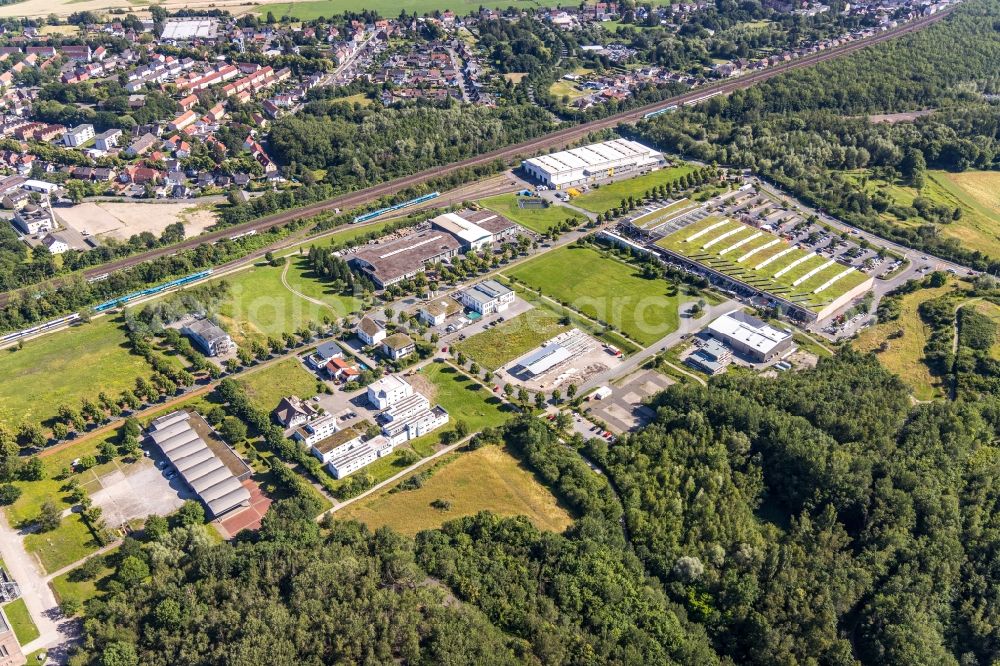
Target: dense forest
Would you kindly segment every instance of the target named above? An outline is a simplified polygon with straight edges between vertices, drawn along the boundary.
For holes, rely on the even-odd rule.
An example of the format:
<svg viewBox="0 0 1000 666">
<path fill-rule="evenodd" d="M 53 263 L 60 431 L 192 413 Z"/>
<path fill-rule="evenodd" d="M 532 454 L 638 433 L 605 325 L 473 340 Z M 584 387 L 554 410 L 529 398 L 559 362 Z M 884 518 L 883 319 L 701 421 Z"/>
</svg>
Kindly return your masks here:
<svg viewBox="0 0 1000 666">
<path fill-rule="evenodd" d="M 455 663 L 614 664 L 976 664 L 1000 659 L 1000 624 L 996 604 L 1000 458 L 994 445 L 1000 431 L 998 396 L 912 406 L 905 386 L 869 356 L 847 350 L 809 370 L 768 379 L 743 372 L 712 379 L 710 388 L 677 384 L 653 399 L 655 421 L 611 446 L 602 440 L 561 442 L 546 421 L 526 416 L 476 437 L 471 446 L 507 445 L 576 514 L 576 522 L 561 535 L 538 530 L 522 518 L 500 518 L 483 512 L 407 538 L 383 528 L 373 533 L 355 523 L 312 519 L 317 509 L 304 494 L 278 501 L 258 534 L 243 534 L 234 542 L 213 546 L 187 525 L 131 537 L 109 563 L 115 571 L 103 597 L 88 603 L 85 641 L 75 664 Z M 972 346 L 986 343 L 977 327 L 967 334 Z M 605 476 L 591 471 L 581 452 L 605 470 Z"/>
<path fill-rule="evenodd" d="M 752 168 L 808 202 L 828 209 L 832 214 L 885 237 L 984 270 L 1000 270 L 996 259 L 962 247 L 957 241 L 938 235 L 937 212 L 895 211 L 919 224 L 897 225 L 882 217 L 892 204 L 877 194 L 866 192 L 842 172 L 866 167 L 895 178 L 913 178 L 913 166 L 955 170 L 1000 168 L 1000 108 L 980 94 L 997 89 L 1000 54 L 1000 1 L 972 0 L 943 21 L 927 29 L 814 67 L 796 70 L 753 87 L 640 124 L 637 135 L 659 146 L 704 160 Z M 908 111 L 936 107 L 938 112 L 910 123 L 871 124 L 864 115 Z"/>
<path fill-rule="evenodd" d="M 269 140 L 273 154 L 295 174 L 302 169 L 325 170 L 323 181 L 334 186 L 338 192 L 345 192 L 440 165 L 446 164 L 525 140 L 554 129 L 552 119 L 545 110 L 532 106 L 486 108 L 421 102 L 400 108 L 375 108 L 346 105 L 336 101 L 318 100 L 306 105 L 301 113 L 284 117 L 274 124 Z"/>
</svg>

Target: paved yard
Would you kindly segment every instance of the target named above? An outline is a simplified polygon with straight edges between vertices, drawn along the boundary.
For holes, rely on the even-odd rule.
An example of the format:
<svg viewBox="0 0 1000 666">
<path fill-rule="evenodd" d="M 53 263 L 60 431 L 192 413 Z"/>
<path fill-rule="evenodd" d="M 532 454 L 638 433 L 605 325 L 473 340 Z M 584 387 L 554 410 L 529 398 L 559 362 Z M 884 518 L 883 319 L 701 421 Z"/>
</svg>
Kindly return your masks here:
<svg viewBox="0 0 1000 666">
<path fill-rule="evenodd" d="M 109 527 L 115 527 L 127 522 L 153 515 L 168 515 L 179 509 L 185 499 L 194 497 L 178 476 L 171 481 L 165 478 L 164 472 L 157 468 L 152 458 L 143 458 L 136 464 L 125 467 L 116 464 L 116 469 L 100 477 L 96 476 L 83 484 L 95 505 L 100 506 L 103 512 L 103 517 Z"/>
<path fill-rule="evenodd" d="M 654 414 L 652 410 L 642 404 L 643 400 L 675 383 L 671 379 L 653 370 L 646 370 L 635 375 L 619 387 L 614 387 L 611 395 L 605 399 L 591 402 L 590 413 L 595 417 L 607 423 L 610 430 L 618 434 L 629 431 L 646 424 L 653 418 Z"/>
<path fill-rule="evenodd" d="M 242 530 L 247 529 L 254 531 L 260 529 L 262 520 L 272 504 L 272 500 L 264 495 L 257 482 L 247 478 L 242 484 L 251 492 L 250 506 L 224 518 L 216 524 L 225 539 L 230 539 Z"/>
</svg>

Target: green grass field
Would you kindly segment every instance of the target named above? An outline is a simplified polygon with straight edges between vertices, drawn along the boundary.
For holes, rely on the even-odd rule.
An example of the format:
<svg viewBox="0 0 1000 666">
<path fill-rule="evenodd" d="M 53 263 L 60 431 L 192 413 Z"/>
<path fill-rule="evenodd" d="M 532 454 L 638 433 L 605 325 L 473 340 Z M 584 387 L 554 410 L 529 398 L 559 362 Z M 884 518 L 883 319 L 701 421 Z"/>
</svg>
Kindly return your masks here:
<svg viewBox="0 0 1000 666">
<path fill-rule="evenodd" d="M 42 422 L 54 416 L 60 404 L 64 403 L 78 409 L 83 397 L 95 399 L 100 391 L 104 391 L 111 395 L 133 386 L 137 377 L 150 377 L 151 369 L 142 357 L 133 354 L 125 347 L 126 337 L 119 324 L 110 317 L 102 317 L 91 322 L 25 342 L 24 349 L 0 350 L 0 423 L 16 428 L 23 422 Z"/>
<path fill-rule="evenodd" d="M 483 367 L 491 370 L 495 370 L 527 353 L 547 340 L 571 328 L 559 323 L 559 316 L 546 309 L 535 308 L 508 320 L 499 325 L 475 335 L 455 346 L 456 350 L 460 351 Z"/>
<path fill-rule="evenodd" d="M 603 256 L 600 252 L 590 248 L 563 247 L 507 270 L 506 274 L 542 291 L 544 295 L 565 303 L 594 319 L 607 322 L 641 344 L 650 345 L 677 328 L 679 321 L 678 309 L 681 299 L 678 295 L 667 295 L 671 285 L 662 279 L 648 280 L 640 275 L 638 269 L 621 261 Z"/>
<path fill-rule="evenodd" d="M 959 208 L 963 211 L 961 219 L 950 223 L 933 225 L 943 237 L 956 239 L 967 249 L 980 251 L 992 257 L 1000 256 L 1000 172 L 990 171 L 972 171 L 956 173 L 930 169 L 927 173 L 925 187 L 919 192 L 911 187 L 874 178 L 866 171 L 846 172 L 844 176 L 869 193 L 880 190 L 901 205 L 911 206 L 915 197 L 920 196 L 952 209 Z M 928 224 L 926 220 L 916 217 L 902 222 L 890 213 L 884 213 L 883 218 L 894 223 L 909 226 Z M 861 181 L 863 176 L 868 176 L 867 183 L 862 186 Z"/>
<path fill-rule="evenodd" d="M 283 266 L 259 265 L 223 278 L 231 284 L 230 298 L 220 306 L 220 314 L 237 344 L 274 335 L 293 332 L 312 321 L 319 322 L 325 316 L 340 317 L 357 309 L 359 304 L 356 298 L 329 293 L 326 284 L 312 278 L 304 257 L 289 258 L 286 276 L 287 288 L 282 281 Z M 294 291 L 307 297 L 297 295 Z"/>
<path fill-rule="evenodd" d="M 772 234 L 761 231 L 739 222 L 711 216 L 687 226 L 657 241 L 657 245 L 697 261 L 770 293 L 777 295 L 809 308 L 819 309 L 869 279 L 866 275 L 815 253 L 790 246 Z"/>
<path fill-rule="evenodd" d="M 99 546 L 88 527 L 76 512 L 63 518 L 59 527 L 51 532 L 29 534 L 24 539 L 25 550 L 36 555 L 46 572 L 53 572 L 81 560 L 97 550 Z"/>
<path fill-rule="evenodd" d="M 568 219 L 574 220 L 577 225 L 586 221 L 581 214 L 568 208 L 554 204 L 544 209 L 525 209 L 519 208 L 517 201 L 524 198 L 511 194 L 504 194 L 481 200 L 477 202 L 484 207 L 502 215 L 528 229 L 544 234 L 552 228 Z"/>
<path fill-rule="evenodd" d="M 101 594 L 101 586 L 105 578 L 113 572 L 112 568 L 106 565 L 105 557 L 116 551 L 114 550 L 101 556 L 102 567 L 93 579 L 76 581 L 70 580 L 72 571 L 63 574 L 52 579 L 50 584 L 59 602 L 63 604 L 67 602 L 81 604 Z"/>
<path fill-rule="evenodd" d="M 280 18 L 287 15 L 303 21 L 342 14 L 347 11 L 360 12 L 366 10 L 376 12 L 382 16 L 397 17 L 402 9 L 411 14 L 415 12 L 419 15 L 450 9 L 457 14 L 464 15 L 477 10 L 480 6 L 498 9 L 510 7 L 529 9 L 558 5 L 557 0 L 495 0 L 484 2 L 469 0 L 451 0 L 447 2 L 440 0 L 401 0 L 397 2 L 386 0 L 312 0 L 303 2 L 285 2 L 261 5 L 257 11 L 261 16 L 271 11 L 275 17 Z"/>
<path fill-rule="evenodd" d="M 925 301 L 931 300 L 951 291 L 954 285 L 950 284 L 942 287 L 922 289 L 903 296 L 898 320 L 880 323 L 861 332 L 853 344 L 860 351 L 875 351 L 886 341 L 889 346 L 885 352 L 876 352 L 880 362 L 890 371 L 900 376 L 918 400 L 930 400 L 945 395 L 938 381 L 930 372 L 924 361 L 924 349 L 930 333 L 929 327 L 919 317 L 918 306 Z M 902 330 L 902 336 L 890 340 L 889 336 Z"/>
<path fill-rule="evenodd" d="M 602 213 L 617 207 L 622 199 L 632 195 L 637 197 L 643 195 L 649 189 L 669 182 L 695 170 L 695 166 L 688 164 L 681 164 L 676 166 L 664 168 L 647 174 L 628 179 L 602 185 L 574 199 L 574 204 L 582 208 L 595 213 Z"/>
<path fill-rule="evenodd" d="M 318 380 L 304 368 L 298 359 L 289 358 L 258 371 L 252 371 L 240 377 L 238 381 L 246 390 L 248 396 L 258 408 L 270 412 L 275 408 L 282 397 L 294 395 L 306 399 L 316 395 Z"/>
<path fill-rule="evenodd" d="M 31 617 L 23 598 L 20 598 L 3 606 L 3 610 L 8 619 L 20 646 L 26 645 L 40 636 L 40 632 Z"/>
<path fill-rule="evenodd" d="M 557 502 L 554 496 L 526 469 L 512 456 L 498 447 L 488 446 L 469 453 L 454 454 L 442 461 L 420 489 L 391 493 L 383 492 L 355 504 L 336 515 L 341 519 L 353 519 L 365 523 L 373 530 L 386 525 L 403 534 L 414 535 L 420 531 L 438 527 L 444 522 L 486 510 L 504 516 L 524 515 L 540 529 L 560 532 L 571 524 L 572 518 Z M 436 499 L 444 499 L 452 504 L 448 511 L 440 511 L 429 504 Z"/>
<path fill-rule="evenodd" d="M 368 224 L 358 225 L 347 225 L 340 230 L 322 238 L 314 238 L 298 243 L 275 253 L 280 256 L 288 256 L 298 254 L 308 254 L 309 247 L 314 245 L 321 248 L 344 244 L 366 234 L 382 232 L 388 226 L 399 219 L 388 219 Z"/>
</svg>

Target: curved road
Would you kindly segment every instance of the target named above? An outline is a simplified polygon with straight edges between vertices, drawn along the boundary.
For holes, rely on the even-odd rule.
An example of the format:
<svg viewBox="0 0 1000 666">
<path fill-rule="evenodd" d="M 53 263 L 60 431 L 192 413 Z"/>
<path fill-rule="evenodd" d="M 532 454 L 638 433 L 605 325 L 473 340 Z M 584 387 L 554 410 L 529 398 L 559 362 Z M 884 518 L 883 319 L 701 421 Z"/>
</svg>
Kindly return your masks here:
<svg viewBox="0 0 1000 666">
<path fill-rule="evenodd" d="M 524 142 L 423 171 L 310 205 L 261 218 L 247 223 L 204 234 L 165 248 L 159 248 L 84 271 L 84 276 L 90 278 L 139 264 L 205 243 L 211 243 L 253 230 L 261 230 L 336 209 L 349 210 L 374 200 L 455 172 L 464 168 L 484 165 L 498 159 L 509 161 L 524 155 L 541 153 L 551 148 L 562 148 L 596 131 L 613 128 L 620 124 L 638 122 L 645 114 L 671 106 L 694 102 L 710 94 L 724 94 L 749 87 L 788 71 L 814 65 L 921 29 L 946 17 L 957 4 L 868 38 L 815 53 L 737 78 L 700 87 L 674 97 L 600 119 L 567 127 Z M 9 297 L 6 293 L 0 297 L 0 305 L 5 304 Z"/>
</svg>

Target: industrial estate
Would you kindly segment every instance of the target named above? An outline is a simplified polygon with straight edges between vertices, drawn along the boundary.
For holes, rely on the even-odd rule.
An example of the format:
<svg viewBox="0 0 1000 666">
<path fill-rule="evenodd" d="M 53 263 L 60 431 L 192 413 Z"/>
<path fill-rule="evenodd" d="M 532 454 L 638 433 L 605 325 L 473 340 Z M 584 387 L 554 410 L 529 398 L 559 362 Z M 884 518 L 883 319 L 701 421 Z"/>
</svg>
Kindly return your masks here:
<svg viewBox="0 0 1000 666">
<path fill-rule="evenodd" d="M 921 568 L 927 526 L 965 525 L 949 532 L 946 548 L 968 547 L 958 577 L 993 589 L 981 569 L 994 548 L 985 516 L 966 517 L 967 506 L 991 503 L 989 472 L 998 432 L 1000 137 L 955 138 L 969 122 L 987 135 L 998 106 L 994 73 L 975 70 L 949 80 L 940 107 L 870 115 L 838 88 L 807 121 L 809 76 L 781 78 L 762 95 L 757 87 L 784 71 L 833 66 L 925 31 L 986 25 L 953 0 L 860 4 L 694 3 L 659 7 L 584 2 L 579 8 L 332 9 L 327 2 L 173 9 L 158 5 L 12 20 L 0 30 L 0 665 L 138 666 L 143 663 L 990 663 L 994 638 L 982 600 L 916 609 L 924 599 L 973 593 L 914 591 L 905 619 L 890 618 L 880 595 L 944 575 L 947 566 Z M 837 86 L 872 69 L 824 70 Z"/>
</svg>

